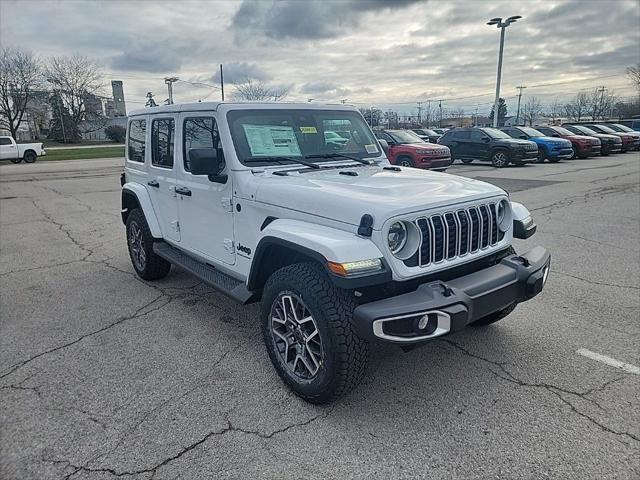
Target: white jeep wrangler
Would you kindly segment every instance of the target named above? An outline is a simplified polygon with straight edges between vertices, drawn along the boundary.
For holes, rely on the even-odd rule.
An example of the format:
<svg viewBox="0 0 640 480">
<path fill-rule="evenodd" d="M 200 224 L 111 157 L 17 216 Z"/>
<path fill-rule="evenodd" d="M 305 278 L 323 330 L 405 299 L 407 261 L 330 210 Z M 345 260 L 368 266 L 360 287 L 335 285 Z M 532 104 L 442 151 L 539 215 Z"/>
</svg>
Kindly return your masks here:
<svg viewBox="0 0 640 480">
<path fill-rule="evenodd" d="M 440 173 L 390 165 L 378 141 L 358 111 L 346 105 L 205 102 L 143 109 L 132 113 L 128 121 L 125 169 L 122 178 L 122 219 L 126 226 L 129 251 L 135 272 L 146 281 L 166 277 L 173 263 L 242 303 L 260 301 L 262 332 L 271 361 L 286 384 L 301 397 L 316 404 L 332 401 L 356 386 L 365 370 L 369 341 L 392 342 L 408 348 L 472 324 L 485 326 L 506 316 L 518 304 L 540 293 L 549 271 L 550 254 L 540 246 L 518 256 L 511 246 L 513 237 L 528 238 L 537 229 L 525 207 L 510 201 L 504 190 L 476 180 Z M 346 141 L 337 141 L 325 132 L 334 132 Z"/>
</svg>

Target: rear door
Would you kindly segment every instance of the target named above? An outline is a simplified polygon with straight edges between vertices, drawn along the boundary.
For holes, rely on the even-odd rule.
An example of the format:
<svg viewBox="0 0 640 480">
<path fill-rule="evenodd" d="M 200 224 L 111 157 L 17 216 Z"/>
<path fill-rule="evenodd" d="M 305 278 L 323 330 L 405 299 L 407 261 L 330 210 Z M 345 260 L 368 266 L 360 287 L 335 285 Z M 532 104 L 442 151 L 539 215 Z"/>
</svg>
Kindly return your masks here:
<svg viewBox="0 0 640 480">
<path fill-rule="evenodd" d="M 150 148 L 150 163 L 146 186 L 151 198 L 153 207 L 161 227 L 164 238 L 179 242 L 181 237 L 178 215 L 176 192 L 175 147 L 175 116 L 168 114 L 151 118 L 151 123 L 148 135 Z"/>
<path fill-rule="evenodd" d="M 192 175 L 189 166 L 189 150 L 194 149 L 217 149 L 220 153 L 222 146 L 215 116 L 212 112 L 181 113 L 178 133 L 180 146 L 177 156 L 178 211 L 181 235 L 181 246 L 206 258 L 231 265 L 235 263 L 235 252 L 233 224 L 232 183 L 232 175 L 228 176 L 225 183 L 213 182 L 205 175 Z"/>
</svg>

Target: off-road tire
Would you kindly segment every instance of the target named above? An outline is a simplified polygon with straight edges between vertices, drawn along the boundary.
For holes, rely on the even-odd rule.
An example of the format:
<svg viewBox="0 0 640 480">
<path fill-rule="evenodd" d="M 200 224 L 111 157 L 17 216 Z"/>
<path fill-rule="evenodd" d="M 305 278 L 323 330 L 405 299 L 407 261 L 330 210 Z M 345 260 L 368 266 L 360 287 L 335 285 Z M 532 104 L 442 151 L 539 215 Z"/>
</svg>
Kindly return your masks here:
<svg viewBox="0 0 640 480">
<path fill-rule="evenodd" d="M 558 157 L 554 158 L 549 158 L 547 159 L 549 163 L 556 163 L 560 162 L 561 159 Z"/>
<path fill-rule="evenodd" d="M 22 160 L 22 158 L 11 158 L 10 161 L 15 164 L 17 164 L 21 162 Z"/>
<path fill-rule="evenodd" d="M 400 166 L 409 167 L 415 167 L 415 163 L 414 162 L 410 157 L 406 156 L 401 156 L 396 160 L 396 164 Z"/>
<path fill-rule="evenodd" d="M 322 404 L 334 401 L 352 390 L 360 381 L 365 371 L 368 358 L 368 342 L 358 336 L 353 327 L 352 318 L 356 303 L 350 292 L 335 287 L 319 265 L 312 263 L 298 263 L 281 268 L 272 274 L 267 281 L 263 290 L 261 305 L 261 318 L 263 338 L 270 358 L 278 374 L 294 393 L 310 403 Z M 275 300 L 284 292 L 290 292 L 298 296 L 305 304 L 315 321 L 322 343 L 322 357 L 318 372 L 311 379 L 303 379 L 291 372 L 277 350 L 271 327 L 271 310 Z"/>
<path fill-rule="evenodd" d="M 461 162 L 464 164 L 471 164 L 473 161 L 473 159 L 467 158 L 461 158 Z"/>
<path fill-rule="evenodd" d="M 513 310 L 517 307 L 517 302 L 514 303 L 503 309 L 486 316 L 474 322 L 471 326 L 478 327 L 483 327 L 494 323 L 504 318 L 514 311 Z"/>
<path fill-rule="evenodd" d="M 37 160 L 37 156 L 35 152 L 31 151 L 27 151 L 26 153 L 25 151 L 23 158 L 26 163 L 33 163 Z"/>
<path fill-rule="evenodd" d="M 127 242 L 128 249 L 133 266 L 138 276 L 145 280 L 156 280 L 165 277 L 169 272 L 172 264 L 156 254 L 153 250 L 153 244 L 156 241 L 152 235 L 142 211 L 136 208 L 129 213 L 126 224 Z M 143 265 L 138 265 L 134 257 L 132 250 L 131 233 L 135 225 L 141 232 L 142 245 L 145 255 L 145 260 Z"/>
<path fill-rule="evenodd" d="M 494 167 L 499 168 L 503 168 L 508 166 L 510 160 L 508 151 L 503 149 L 499 149 L 492 152 L 491 157 L 491 162 Z M 504 160 L 501 159 L 500 155 L 504 155 Z"/>
<path fill-rule="evenodd" d="M 546 154 L 542 148 L 540 148 L 538 154 L 536 161 L 538 163 L 544 163 L 545 159 L 547 159 Z"/>
</svg>

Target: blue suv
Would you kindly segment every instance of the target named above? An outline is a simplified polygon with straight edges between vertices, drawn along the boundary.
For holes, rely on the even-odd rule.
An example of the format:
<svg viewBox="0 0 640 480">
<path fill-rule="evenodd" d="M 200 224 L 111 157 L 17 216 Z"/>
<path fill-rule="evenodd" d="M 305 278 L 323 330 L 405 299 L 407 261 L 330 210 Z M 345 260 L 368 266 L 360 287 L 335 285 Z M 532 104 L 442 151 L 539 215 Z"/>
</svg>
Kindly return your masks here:
<svg viewBox="0 0 640 480">
<path fill-rule="evenodd" d="M 570 159 L 574 156 L 571 141 L 555 137 L 549 137 L 534 128 L 519 126 L 517 127 L 505 127 L 501 129 L 513 138 L 525 139 L 535 142 L 538 146 L 538 163 L 543 163 L 545 159 L 554 164 L 562 159 Z"/>
</svg>

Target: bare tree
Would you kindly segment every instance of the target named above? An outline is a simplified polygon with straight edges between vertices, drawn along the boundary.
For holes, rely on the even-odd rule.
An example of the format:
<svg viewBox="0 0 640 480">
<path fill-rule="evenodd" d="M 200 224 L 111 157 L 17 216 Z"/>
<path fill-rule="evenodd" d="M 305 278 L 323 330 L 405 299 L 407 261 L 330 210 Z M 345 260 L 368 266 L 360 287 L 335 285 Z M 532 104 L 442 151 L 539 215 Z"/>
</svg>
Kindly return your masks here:
<svg viewBox="0 0 640 480">
<path fill-rule="evenodd" d="M 525 119 L 525 125 L 528 121 L 529 126 L 532 126 L 541 114 L 543 109 L 540 100 L 535 96 L 528 96 L 522 110 L 524 121 Z"/>
<path fill-rule="evenodd" d="M 241 101 L 273 101 L 277 102 L 285 98 L 289 91 L 289 87 L 273 87 L 268 85 L 263 82 L 248 78 L 242 82 L 235 85 L 234 98 Z"/>
<path fill-rule="evenodd" d="M 0 125 L 8 130 L 12 137 L 16 138 L 17 131 L 22 122 L 29 103 L 42 84 L 42 69 L 38 58 L 31 53 L 23 50 L 9 48 L 5 48 L 0 51 Z"/>
<path fill-rule="evenodd" d="M 626 73 L 629 78 L 636 89 L 638 93 L 638 100 L 640 104 L 640 64 L 626 68 Z"/>
<path fill-rule="evenodd" d="M 585 92 L 579 92 L 575 97 L 564 106 L 566 116 L 573 120 L 580 121 L 583 117 L 587 115 L 588 108 L 589 104 L 589 95 Z"/>
<path fill-rule="evenodd" d="M 562 116 L 565 111 L 564 106 L 557 97 L 548 105 L 548 110 L 546 115 L 551 118 L 553 123 L 557 119 Z"/>
<path fill-rule="evenodd" d="M 87 57 L 75 55 L 71 57 L 62 56 L 50 58 L 45 70 L 47 81 L 52 84 L 54 92 L 59 95 L 65 108 L 69 111 L 71 120 L 84 133 L 101 129 L 107 123 L 107 118 L 94 108 L 88 108 L 89 104 L 96 101 L 103 86 L 103 77 L 99 65 Z"/>
</svg>

